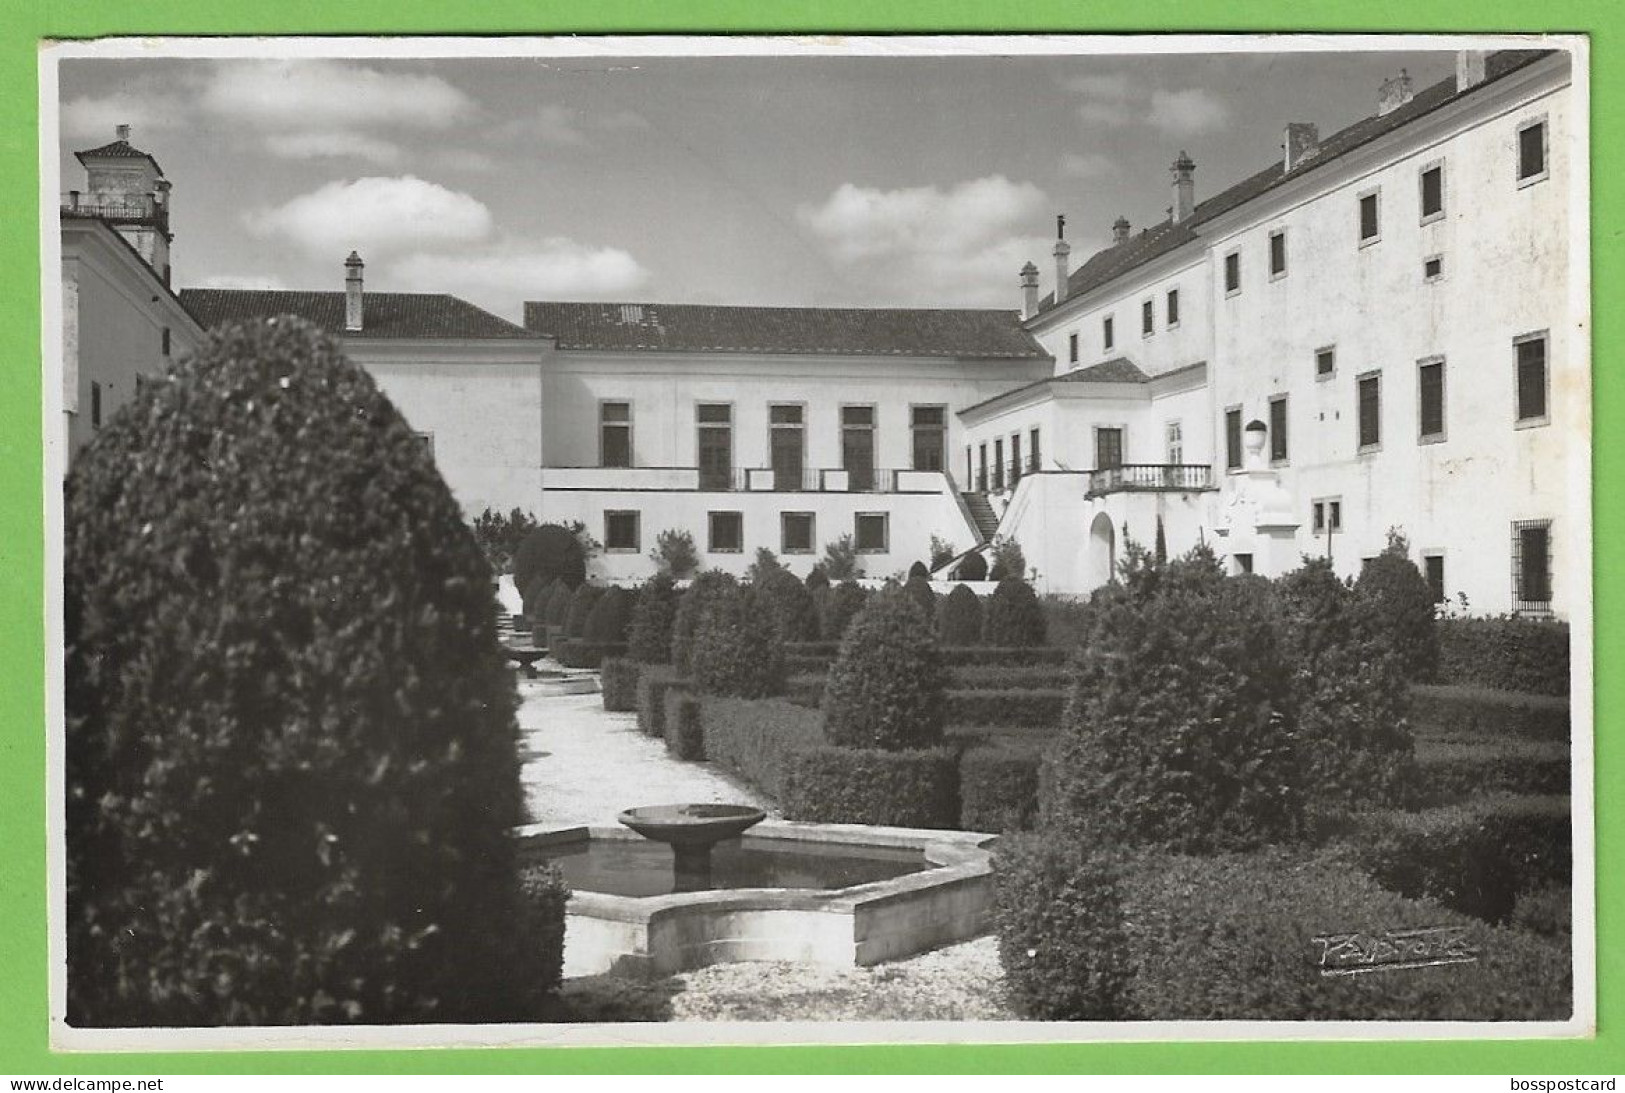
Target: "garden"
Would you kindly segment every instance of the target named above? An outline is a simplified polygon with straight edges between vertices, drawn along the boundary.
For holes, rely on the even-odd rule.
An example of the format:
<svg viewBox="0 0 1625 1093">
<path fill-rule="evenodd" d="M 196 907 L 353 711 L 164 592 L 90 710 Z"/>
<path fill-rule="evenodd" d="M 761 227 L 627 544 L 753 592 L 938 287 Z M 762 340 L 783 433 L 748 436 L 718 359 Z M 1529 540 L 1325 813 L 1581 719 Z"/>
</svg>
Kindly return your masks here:
<svg viewBox="0 0 1625 1093">
<path fill-rule="evenodd" d="M 991 595 L 915 573 L 877 587 L 821 566 L 799 578 L 764 551 L 746 577 L 670 568 L 634 589 L 592 582 L 583 530 L 490 514 L 470 526 L 407 424 L 367 377 L 312 328 L 285 320 L 224 330 L 112 420 L 75 465 L 67 486 L 66 740 L 68 1016 L 78 1026 L 540 1021 L 751 1017 L 1007 1016 L 1048 1020 L 1564 1020 L 1573 1006 L 1568 628 L 1535 619 L 1441 619 L 1401 537 L 1350 583 L 1317 559 L 1278 579 L 1227 576 L 1206 549 L 1171 559 L 1129 544 L 1116 580 L 1082 603 L 1042 600 L 1005 557 Z M 993 844 L 991 938 L 942 954 L 799 984 L 820 1006 L 762 1001 L 775 973 L 716 967 L 657 983 L 560 982 L 569 891 L 558 868 L 522 858 L 511 835 L 523 820 L 515 673 L 504 652 L 491 582 L 511 570 L 530 633 L 566 667 L 598 671 L 603 705 L 680 763 L 707 763 L 748 785 L 788 821 L 987 833 Z M 1353 939 L 1435 936 L 1454 938 L 1447 963 L 1357 974 L 1327 961 Z"/>
</svg>

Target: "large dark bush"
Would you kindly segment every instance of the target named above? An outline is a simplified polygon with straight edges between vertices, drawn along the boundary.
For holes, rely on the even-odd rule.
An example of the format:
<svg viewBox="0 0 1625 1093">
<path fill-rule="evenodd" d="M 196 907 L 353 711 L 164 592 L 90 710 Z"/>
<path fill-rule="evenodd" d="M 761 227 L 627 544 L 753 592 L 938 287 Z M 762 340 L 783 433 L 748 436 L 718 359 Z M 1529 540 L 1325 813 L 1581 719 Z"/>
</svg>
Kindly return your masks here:
<svg viewBox="0 0 1625 1093">
<path fill-rule="evenodd" d="M 1008 647 L 1026 647 L 1043 646 L 1046 642 L 1046 621 L 1043 609 L 1030 585 L 1018 577 L 1009 577 L 999 582 L 986 607 L 984 627 L 984 638 L 988 645 Z"/>
<path fill-rule="evenodd" d="M 683 591 L 679 598 L 672 626 L 671 662 L 680 675 L 688 675 L 692 668 L 691 660 L 696 632 L 706 606 L 711 599 L 721 593 L 737 589 L 739 581 L 730 574 L 717 570 L 707 570 L 698 574 Z"/>
<path fill-rule="evenodd" d="M 1339 802 L 1380 805 L 1401 800 L 1415 780 L 1414 743 L 1408 721 L 1409 697 L 1405 675 L 1389 642 L 1375 630 L 1379 620 L 1334 573 L 1328 560 L 1316 557 L 1277 581 L 1273 597 L 1281 612 L 1283 631 L 1282 651 L 1292 671 L 1302 775 L 1320 803 Z"/>
<path fill-rule="evenodd" d="M 959 819 L 958 770 L 954 753 L 950 749 L 895 750 L 825 746 L 800 749 L 789 754 L 783 801 L 784 816 L 788 819 L 816 822 L 945 829 L 955 828 Z"/>
<path fill-rule="evenodd" d="M 670 659 L 672 628 L 677 608 L 678 595 L 673 578 L 668 573 L 658 573 L 640 587 L 632 614 L 628 635 L 629 655 L 633 660 L 646 664 L 668 663 Z"/>
<path fill-rule="evenodd" d="M 854 581 L 845 581 L 829 591 L 820 623 L 820 631 L 823 638 L 833 642 L 840 642 L 851 622 L 863 608 L 869 596 L 865 589 Z"/>
<path fill-rule="evenodd" d="M 1408 548 L 1403 538 L 1391 535 L 1389 547 L 1366 563 L 1355 585 L 1356 595 L 1374 616 L 1371 626 L 1374 634 L 1388 645 L 1406 676 L 1415 682 L 1434 679 L 1439 658 L 1433 595 L 1426 578 L 1408 556 Z"/>
<path fill-rule="evenodd" d="M 1470 685 L 1549 696 L 1568 696 L 1570 692 L 1570 632 L 1567 622 L 1506 616 L 1491 618 L 1464 618 L 1442 619 L 1435 624 L 1439 650 L 1437 677 L 1440 683 Z"/>
<path fill-rule="evenodd" d="M 284 319 L 218 330 L 166 379 L 145 386 L 79 455 L 66 484 L 65 565 L 67 1019 L 79 1027 L 524 1020 L 537 1013 L 535 991 L 556 981 L 546 940 L 526 936 L 510 827 L 522 820 L 512 677 L 497 643 L 489 566 L 417 437 L 369 377 L 310 325 Z"/>
<path fill-rule="evenodd" d="M 944 690 L 946 675 L 937 652 L 932 623 L 906 593 L 894 588 L 875 596 L 849 627 L 822 696 L 826 734 L 832 744 L 897 750 L 933 747 L 940 742 L 944 720 Z"/>
<path fill-rule="evenodd" d="M 523 589 L 538 579 L 546 581 L 559 579 L 573 589 L 585 580 L 586 555 L 579 538 L 571 529 L 555 524 L 543 524 L 528 533 L 513 553 L 513 574 L 516 586 Z"/>
<path fill-rule="evenodd" d="M 938 623 L 940 643 L 945 646 L 969 646 L 979 644 L 982 638 L 983 612 L 980 597 L 967 587 L 962 585 L 954 588 L 940 603 Z"/>
<path fill-rule="evenodd" d="M 816 641 L 819 637 L 819 623 L 813 593 L 787 569 L 779 568 L 766 571 L 761 579 L 752 586 L 756 601 L 773 622 L 782 642 Z"/>
<path fill-rule="evenodd" d="M 720 590 L 705 603 L 693 643 L 691 672 L 699 691 L 708 694 L 749 698 L 767 697 L 783 693 L 785 682 L 783 646 L 771 615 L 764 609 L 753 590 L 735 587 Z"/>
<path fill-rule="evenodd" d="M 958 563 L 953 572 L 953 579 L 961 581 L 982 581 L 988 578 L 988 564 L 986 559 L 979 551 L 968 554 Z"/>
<path fill-rule="evenodd" d="M 1116 1020 L 1126 1018 L 1126 996 L 1132 977 L 1132 955 L 1127 951 L 1125 921 L 1118 887 L 1123 864 L 1082 844 L 1039 836 L 1017 836 L 1000 839 L 994 854 L 995 909 L 994 920 L 1001 963 L 1010 1000 L 1021 1016 L 1035 1020 Z"/>
<path fill-rule="evenodd" d="M 1061 733 L 1047 758 L 1042 803 L 1044 825 L 1082 839 L 1127 844 L 1141 842 L 1192 850 L 1244 847 L 1293 835 L 1299 829 L 1304 795 L 1293 732 L 1290 675 L 1278 644 L 1278 623 L 1269 601 L 1248 584 L 1224 577 L 1208 551 L 1097 591 L 1090 610 L 1097 621 L 1091 640 L 1074 655 L 1076 678 Z"/>
<path fill-rule="evenodd" d="M 587 621 L 593 610 L 606 591 L 603 587 L 584 583 L 577 587 L 572 595 L 568 612 L 564 624 L 566 636 L 573 639 L 587 637 L 586 631 Z"/>
</svg>

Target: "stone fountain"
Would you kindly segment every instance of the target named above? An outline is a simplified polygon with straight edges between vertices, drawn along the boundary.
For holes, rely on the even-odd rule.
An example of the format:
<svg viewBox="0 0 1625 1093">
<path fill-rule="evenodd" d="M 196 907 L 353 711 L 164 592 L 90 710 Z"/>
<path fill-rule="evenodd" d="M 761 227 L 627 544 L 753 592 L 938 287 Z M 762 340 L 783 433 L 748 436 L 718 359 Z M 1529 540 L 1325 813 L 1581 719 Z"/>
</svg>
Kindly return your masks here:
<svg viewBox="0 0 1625 1093">
<path fill-rule="evenodd" d="M 622 824 L 648 839 L 669 844 L 673 850 L 675 866 L 675 892 L 703 891 L 710 888 L 712 877 L 711 857 L 714 846 L 721 841 L 735 837 L 765 819 L 765 811 L 750 806 L 721 804 L 685 804 L 681 805 L 646 806 L 622 811 L 617 818 Z"/>
</svg>

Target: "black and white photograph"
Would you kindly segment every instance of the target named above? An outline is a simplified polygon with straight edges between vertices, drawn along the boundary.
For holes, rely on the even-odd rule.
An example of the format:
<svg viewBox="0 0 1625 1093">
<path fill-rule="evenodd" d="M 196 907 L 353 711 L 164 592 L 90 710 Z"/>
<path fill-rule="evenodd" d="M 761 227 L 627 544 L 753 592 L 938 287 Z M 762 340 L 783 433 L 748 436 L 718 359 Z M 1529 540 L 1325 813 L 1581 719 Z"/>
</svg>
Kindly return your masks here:
<svg viewBox="0 0 1625 1093">
<path fill-rule="evenodd" d="M 41 52 L 51 935 L 52 1045 L 77 1050 L 554 1044 L 700 1044 L 1591 1036 L 1595 1030 L 1588 49 L 1579 36 L 113 39 L 52 44 Z"/>
</svg>

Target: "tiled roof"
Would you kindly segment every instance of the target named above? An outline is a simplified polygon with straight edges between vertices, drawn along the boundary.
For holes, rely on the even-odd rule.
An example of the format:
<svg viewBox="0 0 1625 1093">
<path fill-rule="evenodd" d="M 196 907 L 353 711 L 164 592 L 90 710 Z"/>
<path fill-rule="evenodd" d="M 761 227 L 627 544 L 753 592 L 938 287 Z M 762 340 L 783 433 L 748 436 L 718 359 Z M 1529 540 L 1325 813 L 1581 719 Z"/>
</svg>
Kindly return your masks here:
<svg viewBox="0 0 1625 1093">
<path fill-rule="evenodd" d="M 1058 383 L 1086 382 L 1099 383 L 1143 384 L 1149 382 L 1151 378 L 1126 357 L 1121 357 L 1045 378 L 1009 389 L 958 411 L 962 415 L 1015 395 Z"/>
<path fill-rule="evenodd" d="M 525 324 L 532 332 L 556 338 L 560 349 L 778 353 L 820 355 L 899 355 L 974 358 L 1044 359 L 1050 355 L 1023 327 L 1014 310 L 843 309 L 644 304 L 526 302 Z"/>
<path fill-rule="evenodd" d="M 521 339 L 535 337 L 530 332 L 458 298 L 444 294 L 366 292 L 363 299 L 363 329 L 350 336 L 387 339 Z M 345 335 L 346 296 L 342 291 L 319 292 L 218 289 L 183 289 L 179 295 L 183 304 L 204 329 L 227 323 L 258 320 L 286 314 L 304 319 L 335 335 Z"/>
<path fill-rule="evenodd" d="M 1193 216 L 1177 225 L 1168 219 L 1095 254 L 1068 276 L 1068 298 L 1080 296 L 1196 238 L 1199 226 L 1260 196 L 1290 178 L 1298 178 L 1339 157 L 1539 59 L 1554 52 L 1550 50 L 1504 50 L 1487 57 L 1485 80 L 1466 91 L 1458 92 L 1454 75 L 1416 93 L 1411 100 L 1387 113 L 1365 118 L 1320 141 L 1316 152 L 1288 173 L 1279 161 L 1196 205 Z M 1053 291 L 1040 302 L 1039 314 L 1055 308 Z"/>
<path fill-rule="evenodd" d="M 87 157 L 104 158 L 138 158 L 150 160 L 160 175 L 163 173 L 155 158 L 148 153 L 136 148 L 123 139 L 118 139 L 108 144 L 95 148 L 74 153 L 82 165 Z"/>
</svg>

